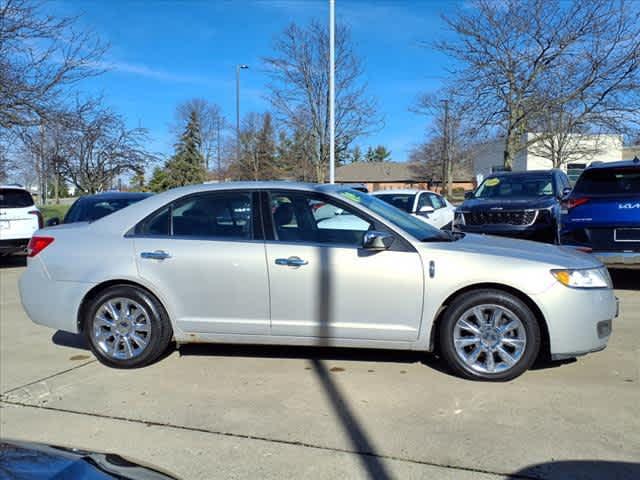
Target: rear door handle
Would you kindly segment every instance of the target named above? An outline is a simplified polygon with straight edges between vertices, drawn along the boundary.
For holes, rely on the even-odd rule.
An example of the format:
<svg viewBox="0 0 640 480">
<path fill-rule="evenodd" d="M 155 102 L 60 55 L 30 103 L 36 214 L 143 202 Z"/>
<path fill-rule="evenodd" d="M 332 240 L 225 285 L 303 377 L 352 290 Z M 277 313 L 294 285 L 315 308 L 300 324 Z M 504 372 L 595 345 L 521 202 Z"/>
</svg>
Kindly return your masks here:
<svg viewBox="0 0 640 480">
<path fill-rule="evenodd" d="M 290 256 L 292 257 L 284 258 L 279 258 L 275 260 L 275 265 L 290 266 L 298 267 L 300 266 L 307 265 L 308 261 L 302 259 L 296 256 Z"/>
<path fill-rule="evenodd" d="M 155 250 L 157 251 L 149 252 L 141 252 L 140 256 L 144 259 L 148 259 L 163 260 L 169 258 L 171 258 L 171 256 L 168 252 L 161 250 Z"/>
</svg>

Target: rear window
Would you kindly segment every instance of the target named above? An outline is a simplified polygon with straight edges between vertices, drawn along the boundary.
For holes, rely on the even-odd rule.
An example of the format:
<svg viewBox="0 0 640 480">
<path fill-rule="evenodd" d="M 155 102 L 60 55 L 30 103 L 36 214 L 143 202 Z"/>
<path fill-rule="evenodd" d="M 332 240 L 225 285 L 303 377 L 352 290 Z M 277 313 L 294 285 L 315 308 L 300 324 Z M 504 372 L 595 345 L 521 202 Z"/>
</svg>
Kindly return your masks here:
<svg viewBox="0 0 640 480">
<path fill-rule="evenodd" d="M 574 189 L 575 193 L 593 195 L 640 195 L 640 168 L 632 168 L 603 168 L 586 170 L 579 179 Z"/>
<path fill-rule="evenodd" d="M 19 189 L 10 189 L 4 188 L 0 190 L 0 208 L 21 208 L 33 206 L 34 202 L 31 196 L 27 191 Z"/>
</svg>

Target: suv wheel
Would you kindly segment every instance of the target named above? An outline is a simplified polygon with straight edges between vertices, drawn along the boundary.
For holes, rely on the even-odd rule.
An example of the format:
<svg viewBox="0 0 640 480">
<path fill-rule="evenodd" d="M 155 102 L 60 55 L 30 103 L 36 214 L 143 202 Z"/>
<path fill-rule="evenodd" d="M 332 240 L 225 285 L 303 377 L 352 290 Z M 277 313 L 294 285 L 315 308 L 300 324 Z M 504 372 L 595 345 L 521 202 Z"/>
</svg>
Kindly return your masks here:
<svg viewBox="0 0 640 480">
<path fill-rule="evenodd" d="M 537 320 L 527 305 L 518 298 L 508 293 L 497 290 L 479 290 L 466 293 L 455 299 L 445 312 L 440 330 L 440 347 L 442 355 L 454 372 L 465 378 L 477 380 L 500 381 L 510 380 L 522 374 L 534 363 L 540 348 L 540 330 Z"/>
<path fill-rule="evenodd" d="M 158 300 L 143 289 L 129 285 L 118 285 L 106 289 L 98 294 L 85 309 L 84 332 L 92 351 L 101 363 L 116 368 L 134 368 L 147 365 L 158 359 L 166 350 L 172 337 L 172 329 L 166 312 Z"/>
</svg>

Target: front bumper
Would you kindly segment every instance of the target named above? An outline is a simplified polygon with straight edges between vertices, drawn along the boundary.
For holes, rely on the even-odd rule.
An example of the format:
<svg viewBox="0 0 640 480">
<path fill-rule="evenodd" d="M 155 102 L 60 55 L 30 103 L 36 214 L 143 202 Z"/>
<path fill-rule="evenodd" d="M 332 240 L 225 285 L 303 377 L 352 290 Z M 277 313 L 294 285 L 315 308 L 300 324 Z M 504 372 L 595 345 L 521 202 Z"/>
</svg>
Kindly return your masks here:
<svg viewBox="0 0 640 480">
<path fill-rule="evenodd" d="M 455 227 L 460 230 L 467 233 L 472 233 L 494 235 L 536 240 L 547 241 L 554 241 L 556 237 L 556 230 L 552 225 L 546 224 L 536 224 L 528 226 L 504 225 L 474 225 L 456 224 Z"/>
<path fill-rule="evenodd" d="M 594 251 L 593 255 L 597 257 L 600 261 L 610 268 L 640 269 L 640 252 L 606 252 Z"/>
<path fill-rule="evenodd" d="M 612 330 L 613 319 L 618 316 L 618 301 L 612 289 L 579 289 L 566 287 L 558 282 L 544 293 L 534 296 L 534 300 L 541 309 L 546 320 L 550 339 L 550 352 L 552 359 L 559 359 L 573 357 L 605 349 Z"/>
</svg>

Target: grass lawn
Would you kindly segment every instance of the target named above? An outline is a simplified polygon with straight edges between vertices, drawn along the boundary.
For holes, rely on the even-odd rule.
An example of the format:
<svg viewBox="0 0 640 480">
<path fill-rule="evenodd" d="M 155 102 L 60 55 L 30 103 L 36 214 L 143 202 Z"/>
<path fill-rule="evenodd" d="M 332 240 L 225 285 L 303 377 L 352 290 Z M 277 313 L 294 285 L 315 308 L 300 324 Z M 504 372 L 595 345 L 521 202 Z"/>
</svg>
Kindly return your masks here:
<svg viewBox="0 0 640 480">
<path fill-rule="evenodd" d="M 49 205 L 39 206 L 39 209 L 43 215 L 45 223 L 51 218 L 56 217 L 60 218 L 62 220 L 65 214 L 70 207 L 70 205 L 65 205 L 61 204 L 59 205 L 51 204 Z"/>
</svg>

